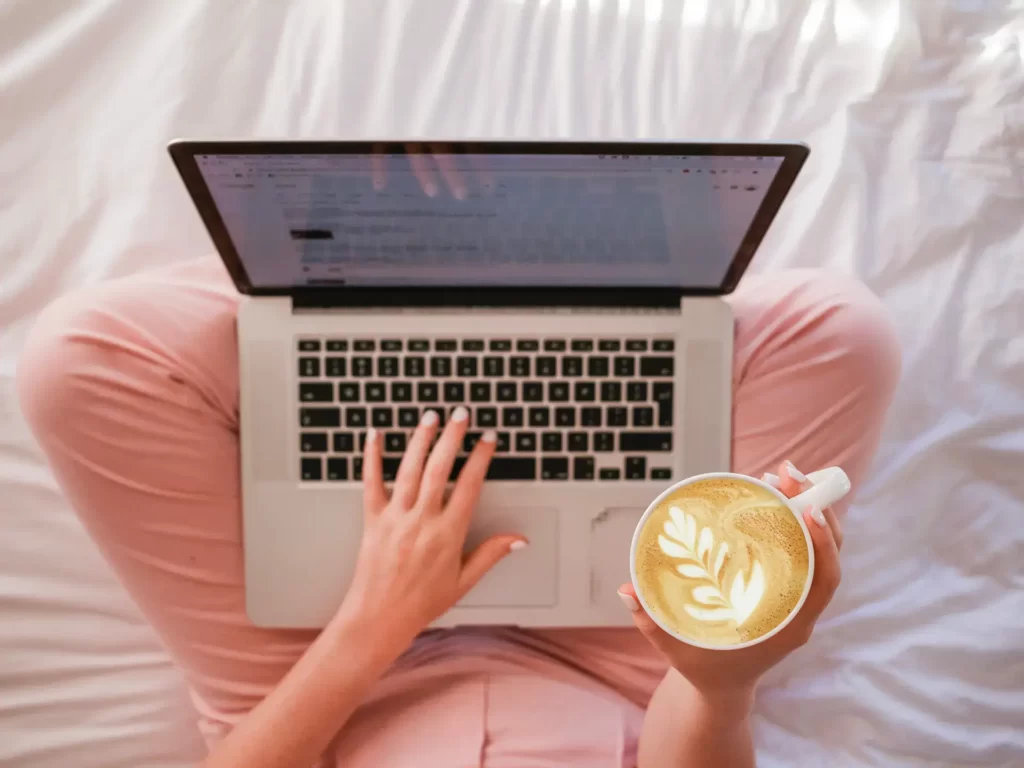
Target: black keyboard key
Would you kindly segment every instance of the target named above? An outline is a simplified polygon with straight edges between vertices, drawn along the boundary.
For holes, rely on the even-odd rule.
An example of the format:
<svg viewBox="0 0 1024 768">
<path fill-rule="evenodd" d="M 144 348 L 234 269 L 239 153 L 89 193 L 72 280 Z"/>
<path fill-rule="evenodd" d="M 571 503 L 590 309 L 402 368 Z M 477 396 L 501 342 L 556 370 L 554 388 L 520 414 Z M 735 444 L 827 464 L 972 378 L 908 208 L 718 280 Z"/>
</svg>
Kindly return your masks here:
<svg viewBox="0 0 1024 768">
<path fill-rule="evenodd" d="M 587 375 L 591 377 L 605 377 L 609 375 L 610 365 L 609 357 L 589 357 L 587 363 Z"/>
<path fill-rule="evenodd" d="M 442 408 L 432 408 L 423 410 L 433 410 L 436 414 L 438 418 L 438 429 L 443 429 L 445 425 L 446 421 L 446 411 Z"/>
<path fill-rule="evenodd" d="M 338 386 L 338 399 L 342 402 L 358 402 L 360 399 L 360 384 L 354 383 L 340 383 Z"/>
<path fill-rule="evenodd" d="M 337 432 L 333 434 L 333 450 L 337 453 L 351 453 L 354 449 L 354 434 L 345 432 Z"/>
<path fill-rule="evenodd" d="M 485 357 L 483 360 L 483 375 L 489 377 L 499 377 L 504 376 L 504 359 L 500 357 Z"/>
<path fill-rule="evenodd" d="M 301 479 L 305 481 L 318 481 L 323 479 L 322 470 L 323 472 L 323 463 L 321 457 L 305 457 L 301 459 Z"/>
<path fill-rule="evenodd" d="M 452 359 L 449 357 L 433 357 L 430 361 L 430 374 L 434 377 L 449 377 L 452 373 Z"/>
<path fill-rule="evenodd" d="M 391 339 L 381 340 L 381 350 L 384 352 L 396 352 L 402 350 L 403 345 L 401 340 Z"/>
<path fill-rule="evenodd" d="M 582 375 L 583 371 L 583 362 L 581 357 L 567 356 L 562 359 L 562 375 L 568 377 L 577 377 Z"/>
<path fill-rule="evenodd" d="M 498 426 L 498 413 L 496 408 L 490 407 L 476 409 L 476 423 L 478 427 L 490 428 Z"/>
<path fill-rule="evenodd" d="M 470 385 L 470 402 L 491 402 L 491 382 L 472 382 Z"/>
<path fill-rule="evenodd" d="M 516 377 L 524 377 L 530 375 L 530 357 L 515 356 L 510 358 L 509 363 L 510 375 Z"/>
<path fill-rule="evenodd" d="M 332 402 L 334 398 L 334 388 L 332 384 L 325 382 L 321 383 L 299 383 L 299 399 L 303 402 Z"/>
<path fill-rule="evenodd" d="M 512 347 L 512 342 L 508 339 L 492 339 L 489 343 L 489 351 L 511 351 Z"/>
<path fill-rule="evenodd" d="M 529 426 L 534 427 L 548 427 L 550 424 L 550 410 L 546 407 L 531 407 L 529 410 Z"/>
<path fill-rule="evenodd" d="M 509 432 L 498 432 L 495 451 L 498 453 L 505 453 L 510 451 L 511 445 L 511 437 Z"/>
<path fill-rule="evenodd" d="M 375 342 L 371 340 L 362 339 L 364 340 L 356 340 L 353 345 L 354 351 L 361 352 L 365 352 L 374 351 L 376 347 Z"/>
<path fill-rule="evenodd" d="M 352 357 L 352 376 L 363 378 L 371 376 L 373 372 L 372 362 L 372 358 L 368 357 Z"/>
<path fill-rule="evenodd" d="M 573 462 L 573 478 L 576 480 L 594 480 L 595 462 L 593 457 L 574 457 Z"/>
<path fill-rule="evenodd" d="M 571 407 L 559 407 L 555 409 L 555 425 L 562 427 L 571 427 L 575 426 L 576 418 L 575 408 Z"/>
<path fill-rule="evenodd" d="M 648 348 L 648 344 L 646 340 L 642 339 L 630 339 L 626 341 L 625 346 L 626 350 L 632 352 L 645 352 Z"/>
<path fill-rule="evenodd" d="M 300 451 L 304 453 L 317 453 L 326 452 L 328 448 L 328 435 L 325 433 L 318 433 L 304 432 L 300 434 Z"/>
<path fill-rule="evenodd" d="M 411 352 L 425 352 L 429 351 L 430 345 L 428 340 L 424 339 L 413 339 L 408 342 L 408 350 Z"/>
<path fill-rule="evenodd" d="M 374 408 L 371 415 L 372 419 L 372 426 L 380 428 L 393 426 L 393 412 L 391 408 Z"/>
<path fill-rule="evenodd" d="M 628 409 L 624 407 L 608 407 L 606 410 L 606 416 L 607 426 L 612 427 L 623 427 L 628 426 Z"/>
<path fill-rule="evenodd" d="M 551 382 L 548 386 L 548 399 L 552 402 L 568 402 L 570 398 L 570 391 L 569 384 L 565 382 Z"/>
<path fill-rule="evenodd" d="M 601 452 L 610 452 L 614 450 L 614 433 L 610 432 L 598 432 L 594 434 L 594 450 Z"/>
<path fill-rule="evenodd" d="M 568 450 L 572 452 L 585 452 L 589 450 L 589 440 L 588 433 L 584 432 L 573 432 L 568 434 Z"/>
<path fill-rule="evenodd" d="M 491 462 L 486 476 L 486 480 L 536 480 L 536 462 L 535 458 L 515 457 L 494 457 Z"/>
<path fill-rule="evenodd" d="M 549 377 L 557 375 L 557 358 L 547 356 L 536 358 L 536 375 L 542 377 Z"/>
<path fill-rule="evenodd" d="M 300 357 L 298 360 L 298 375 L 301 377 L 318 377 L 320 374 L 320 359 L 315 357 Z"/>
<path fill-rule="evenodd" d="M 486 348 L 483 340 L 475 339 L 466 339 L 462 341 L 462 350 L 465 351 L 474 351 L 472 352 L 482 351 Z"/>
<path fill-rule="evenodd" d="M 331 457 L 327 459 L 327 480 L 332 481 L 346 481 L 348 478 L 348 459 L 340 457 Z"/>
<path fill-rule="evenodd" d="M 617 468 L 602 468 L 599 472 L 599 480 L 620 480 L 620 470 Z"/>
<path fill-rule="evenodd" d="M 621 432 L 619 436 L 619 451 L 625 453 L 648 452 L 664 452 L 672 450 L 672 432 Z"/>
<path fill-rule="evenodd" d="M 476 377 L 478 369 L 478 362 L 476 357 L 458 357 L 456 363 L 456 367 L 457 375 L 461 377 Z"/>
<path fill-rule="evenodd" d="M 620 350 L 621 344 L 619 340 L 613 340 L 607 339 L 598 341 L 598 350 L 604 352 L 616 352 Z"/>
<path fill-rule="evenodd" d="M 467 453 L 471 452 L 482 437 L 482 432 L 472 431 L 474 432 L 467 432 L 464 436 L 463 441 L 462 450 Z"/>
<path fill-rule="evenodd" d="M 515 436 L 515 448 L 517 452 L 535 452 L 537 447 L 536 434 L 529 432 L 517 432 Z"/>
<path fill-rule="evenodd" d="M 435 350 L 437 351 L 450 352 L 457 351 L 458 346 L 456 340 L 435 340 Z"/>
<path fill-rule="evenodd" d="M 382 459 L 382 477 L 385 482 L 393 482 L 396 478 L 400 466 L 401 460 L 399 457 L 389 457 L 387 456 Z"/>
<path fill-rule="evenodd" d="M 659 339 L 653 341 L 652 350 L 658 352 L 673 351 L 675 347 L 674 340 L 670 339 Z"/>
<path fill-rule="evenodd" d="M 561 432 L 546 432 L 542 434 L 541 441 L 542 451 L 547 452 L 562 452 L 562 447 L 563 437 Z M 326 447 L 326 439 L 325 441 L 325 449 Z"/>
<path fill-rule="evenodd" d="M 411 402 L 413 398 L 412 384 L 405 382 L 395 382 L 391 384 L 391 401 L 399 403 Z"/>
<path fill-rule="evenodd" d="M 577 402 L 593 402 L 596 398 L 595 386 L 593 382 L 584 381 L 574 383 L 574 397 Z"/>
<path fill-rule="evenodd" d="M 635 358 L 629 357 L 616 357 L 614 360 L 614 372 L 616 376 L 623 377 L 630 377 L 634 375 L 635 371 Z"/>
<path fill-rule="evenodd" d="M 365 447 L 367 435 L 367 431 L 362 431 L 358 433 L 358 450 L 360 454 L 365 453 Z"/>
<path fill-rule="evenodd" d="M 602 418 L 601 408 L 597 407 L 583 407 L 580 412 L 580 420 L 581 426 L 588 427 L 597 427 L 601 426 Z"/>
<path fill-rule="evenodd" d="M 300 409 L 300 426 L 305 427 L 339 427 L 341 423 L 341 416 L 340 409 L 336 408 L 311 407 Z"/>
<path fill-rule="evenodd" d="M 517 341 L 516 347 L 518 351 L 522 352 L 539 351 L 539 342 L 534 339 L 526 340 L 522 339 Z"/>
<path fill-rule="evenodd" d="M 642 357 L 640 360 L 640 375 L 647 377 L 668 377 L 674 375 L 674 357 Z"/>
<path fill-rule="evenodd" d="M 646 382 L 635 381 L 627 383 L 627 401 L 632 402 L 646 402 L 648 395 L 648 387 Z"/>
<path fill-rule="evenodd" d="M 327 357 L 325 361 L 326 369 L 326 376 L 339 378 L 347 376 L 347 359 L 343 357 Z"/>
<path fill-rule="evenodd" d="M 496 393 L 496 400 L 499 402 L 513 402 L 517 400 L 518 386 L 516 382 L 501 382 L 497 384 Z"/>
<path fill-rule="evenodd" d="M 571 344 L 572 351 L 577 352 L 589 352 L 593 350 L 594 344 L 592 340 L 588 340 L 574 339 Z"/>
<path fill-rule="evenodd" d="M 525 382 L 522 389 L 523 393 L 523 400 L 526 402 L 543 402 L 543 384 L 536 382 Z"/>
<path fill-rule="evenodd" d="M 601 398 L 602 402 L 619 402 L 622 398 L 622 382 L 614 381 L 601 382 L 600 389 Z"/>
<path fill-rule="evenodd" d="M 417 401 L 424 402 L 434 403 L 438 402 L 439 396 L 438 384 L 435 382 L 419 382 L 417 385 Z"/>
<path fill-rule="evenodd" d="M 633 426 L 638 427 L 648 427 L 653 426 L 654 419 L 653 414 L 653 408 L 649 407 L 633 407 Z"/>
<path fill-rule="evenodd" d="M 465 400 L 465 386 L 463 382 L 446 382 L 444 385 L 444 398 L 446 403 L 463 403 Z"/>
<path fill-rule="evenodd" d="M 329 352 L 347 352 L 349 347 L 347 340 L 328 340 L 326 343 L 326 350 Z"/>
<path fill-rule="evenodd" d="M 367 412 L 365 408 L 361 407 L 352 407 L 346 409 L 345 415 L 346 421 L 346 426 L 350 428 L 358 428 L 367 426 Z"/>
<path fill-rule="evenodd" d="M 411 378 L 419 378 L 425 376 L 426 366 L 425 358 L 419 357 L 406 357 L 403 362 L 404 376 Z"/>
<path fill-rule="evenodd" d="M 658 408 L 657 422 L 658 426 L 665 427 L 672 426 L 673 422 L 674 403 L 673 402 L 673 382 L 655 382 L 652 387 L 653 399 L 657 404 Z"/>
<path fill-rule="evenodd" d="M 375 403 L 387 401 L 386 390 L 386 385 L 381 382 L 367 382 L 364 389 L 366 401 Z"/>
<path fill-rule="evenodd" d="M 522 407 L 507 407 L 503 409 L 503 418 L 502 425 L 505 427 L 518 427 L 523 425 L 524 415 L 524 411 Z"/>
<path fill-rule="evenodd" d="M 625 464 L 625 478 L 628 480 L 642 480 L 646 479 L 646 459 L 643 457 L 627 457 Z"/>
<path fill-rule="evenodd" d="M 568 458 L 562 457 L 543 457 L 542 462 L 541 475 L 544 480 L 569 480 L 569 462 Z"/>
<path fill-rule="evenodd" d="M 667 468 L 652 468 L 650 471 L 650 478 L 653 480 L 671 480 L 671 469 Z"/>
<path fill-rule="evenodd" d="M 298 350 L 302 352 L 306 352 L 319 351 L 321 347 L 320 340 L 298 340 Z"/>
<path fill-rule="evenodd" d="M 418 425 L 420 417 L 418 408 L 409 408 L 407 407 L 398 409 L 398 426 L 405 428 L 413 428 Z"/>
<path fill-rule="evenodd" d="M 406 449 L 406 435 L 401 432 L 390 432 L 385 434 L 384 439 L 384 450 L 388 453 L 403 453 Z"/>
<path fill-rule="evenodd" d="M 566 341 L 561 339 L 549 339 L 544 341 L 544 350 L 548 352 L 558 352 L 566 350 Z"/>
<path fill-rule="evenodd" d="M 361 456 L 357 456 L 352 458 L 352 479 L 355 481 L 362 481 L 362 470 L 363 460 Z"/>
</svg>

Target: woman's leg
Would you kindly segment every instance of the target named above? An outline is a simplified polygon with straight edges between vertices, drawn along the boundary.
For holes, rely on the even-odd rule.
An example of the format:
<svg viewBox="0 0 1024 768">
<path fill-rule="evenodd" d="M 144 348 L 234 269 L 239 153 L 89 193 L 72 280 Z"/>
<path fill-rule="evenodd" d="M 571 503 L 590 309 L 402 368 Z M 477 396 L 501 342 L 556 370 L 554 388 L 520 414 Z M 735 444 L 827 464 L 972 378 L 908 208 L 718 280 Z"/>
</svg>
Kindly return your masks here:
<svg viewBox="0 0 1024 768">
<path fill-rule="evenodd" d="M 185 671 L 201 712 L 216 720 L 233 720 L 265 696 L 299 657 L 313 636 L 311 632 L 273 631 L 252 627 L 244 613 L 238 472 L 236 313 L 239 297 L 218 261 L 210 259 L 168 267 L 109 282 L 61 299 L 45 311 L 29 335 L 19 366 L 18 385 L 23 410 L 73 507 L 138 605 Z"/>
<path fill-rule="evenodd" d="M 736 319 L 733 384 L 733 469 L 757 477 L 788 459 L 805 472 L 833 465 L 843 466 L 853 482 L 854 492 L 867 471 L 878 443 L 885 416 L 899 378 L 900 352 L 894 333 L 878 299 L 856 280 L 819 271 L 805 270 L 747 277 L 729 299 Z M 666 668 L 639 633 L 631 629 L 564 630 L 523 633 L 541 640 L 551 652 L 603 679 L 635 701 L 645 704 Z M 847 507 L 848 499 L 836 508 L 840 513 Z"/>
</svg>

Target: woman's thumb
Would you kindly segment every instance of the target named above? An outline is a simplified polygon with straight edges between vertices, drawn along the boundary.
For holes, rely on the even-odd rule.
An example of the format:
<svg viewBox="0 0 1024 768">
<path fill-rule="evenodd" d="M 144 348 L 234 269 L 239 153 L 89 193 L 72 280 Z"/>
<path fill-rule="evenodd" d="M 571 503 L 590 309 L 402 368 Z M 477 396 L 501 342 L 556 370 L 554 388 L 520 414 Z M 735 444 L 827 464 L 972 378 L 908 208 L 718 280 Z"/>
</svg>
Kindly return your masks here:
<svg viewBox="0 0 1024 768">
<path fill-rule="evenodd" d="M 672 648 L 678 645 L 678 641 L 664 631 L 650 616 L 643 608 L 636 594 L 634 586 L 630 583 L 622 585 L 618 590 L 618 595 L 626 606 L 632 613 L 634 624 L 655 648 L 664 653 L 669 653 Z"/>
<path fill-rule="evenodd" d="M 466 560 L 463 566 L 459 584 L 460 594 L 464 595 L 478 583 L 480 579 L 500 561 L 511 553 L 526 546 L 528 542 L 521 536 L 515 534 L 504 534 L 492 536 L 476 547 Z"/>
</svg>

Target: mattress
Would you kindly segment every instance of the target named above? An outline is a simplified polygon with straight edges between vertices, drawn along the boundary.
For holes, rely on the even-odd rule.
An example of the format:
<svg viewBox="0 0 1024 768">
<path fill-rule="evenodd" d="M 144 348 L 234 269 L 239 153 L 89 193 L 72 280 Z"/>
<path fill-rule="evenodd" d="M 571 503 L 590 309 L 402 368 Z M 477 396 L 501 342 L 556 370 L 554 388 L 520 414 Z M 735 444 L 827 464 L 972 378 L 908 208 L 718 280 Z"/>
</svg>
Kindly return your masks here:
<svg viewBox="0 0 1024 768">
<path fill-rule="evenodd" d="M 761 766 L 1024 766 L 1024 64 L 1024 5 L 1018 0 L 476 0 L 297 2 L 83 0 L 74 3 L 0 0 L 0 429 L 0 765 L 24 767 L 188 766 L 202 751 L 180 677 L 79 526 L 21 420 L 12 391 L 17 355 L 31 320 L 51 299 L 78 286 L 213 250 L 162 147 L 171 137 L 430 137 L 798 139 L 812 145 L 811 160 L 754 262 L 755 271 L 818 265 L 856 275 L 878 293 L 893 316 L 905 351 L 904 373 L 873 473 L 847 520 L 843 586 L 811 644 L 773 671 L 759 697 L 754 730 Z"/>
</svg>

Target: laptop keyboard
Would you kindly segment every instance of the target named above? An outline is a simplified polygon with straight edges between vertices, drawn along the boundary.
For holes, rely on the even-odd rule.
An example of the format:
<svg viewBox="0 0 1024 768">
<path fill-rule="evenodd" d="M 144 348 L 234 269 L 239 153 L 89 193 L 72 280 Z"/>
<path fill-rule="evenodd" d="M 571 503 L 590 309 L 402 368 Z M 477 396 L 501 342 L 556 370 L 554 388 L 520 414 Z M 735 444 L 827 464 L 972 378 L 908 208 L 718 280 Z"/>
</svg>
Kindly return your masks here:
<svg viewBox="0 0 1024 768">
<path fill-rule="evenodd" d="M 299 443 L 302 481 L 312 483 L 362 480 L 362 447 L 368 427 L 376 427 L 383 441 L 385 479 L 393 481 L 408 439 L 426 409 L 436 410 L 443 424 L 460 404 L 470 411 L 470 426 L 451 475 L 454 480 L 473 446 L 485 430 L 494 429 L 499 437 L 488 475 L 489 480 L 590 481 L 670 479 L 674 405 L 674 341 L 670 338 L 601 338 L 442 339 L 410 338 L 302 338 L 297 341 Z"/>
</svg>

